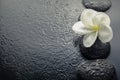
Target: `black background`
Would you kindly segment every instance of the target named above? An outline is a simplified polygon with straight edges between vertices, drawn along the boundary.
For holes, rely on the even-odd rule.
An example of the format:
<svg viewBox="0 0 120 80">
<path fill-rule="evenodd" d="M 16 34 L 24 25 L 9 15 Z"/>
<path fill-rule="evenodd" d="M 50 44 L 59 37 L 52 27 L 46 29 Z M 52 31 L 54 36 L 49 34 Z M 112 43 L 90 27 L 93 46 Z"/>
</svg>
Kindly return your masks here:
<svg viewBox="0 0 120 80">
<path fill-rule="evenodd" d="M 0 0 L 0 80 L 54 80 L 77 80 L 76 73 L 76 68 L 80 63 L 84 61 L 79 52 L 78 53 L 78 48 L 74 46 L 74 41 L 77 37 L 75 36 L 77 36 L 72 30 L 72 25 L 76 22 L 77 22 L 79 16 L 84 8 L 81 2 L 81 0 Z M 108 59 L 109 61 L 115 65 L 117 74 L 119 79 L 120 80 L 120 61 L 119 63 L 120 57 L 120 0 L 112 0 L 112 7 L 106 13 L 110 16 L 111 20 L 111 26 L 114 32 L 114 37 L 112 41 L 111 42 L 111 53 Z"/>
</svg>

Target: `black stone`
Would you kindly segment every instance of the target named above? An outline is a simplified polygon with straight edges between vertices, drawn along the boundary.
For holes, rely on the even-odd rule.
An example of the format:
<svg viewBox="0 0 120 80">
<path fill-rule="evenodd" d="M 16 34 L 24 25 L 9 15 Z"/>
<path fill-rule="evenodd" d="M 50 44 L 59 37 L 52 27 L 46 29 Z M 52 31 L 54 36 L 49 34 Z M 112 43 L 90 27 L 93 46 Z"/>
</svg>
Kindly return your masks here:
<svg viewBox="0 0 120 80">
<path fill-rule="evenodd" d="M 83 56 L 84 57 L 88 59 L 104 59 L 108 57 L 109 56 L 111 47 L 109 42 L 107 43 L 102 43 L 98 38 L 96 41 L 91 47 L 85 47 L 83 44 L 83 38 L 82 36 L 79 42 L 80 51 Z"/>
<path fill-rule="evenodd" d="M 93 9 L 98 11 L 102 11 L 103 12 L 108 10 L 111 6 L 112 5 L 111 0 L 83 0 L 83 5 L 87 8 Z"/>
<path fill-rule="evenodd" d="M 81 14 L 78 18 L 78 21 L 82 20 L 81 19 Z"/>
<path fill-rule="evenodd" d="M 78 66 L 77 70 L 79 79 L 82 80 L 117 80 L 116 72 L 114 66 L 106 61 L 107 60 L 99 59 L 97 60 L 89 60 L 82 63 Z"/>
</svg>

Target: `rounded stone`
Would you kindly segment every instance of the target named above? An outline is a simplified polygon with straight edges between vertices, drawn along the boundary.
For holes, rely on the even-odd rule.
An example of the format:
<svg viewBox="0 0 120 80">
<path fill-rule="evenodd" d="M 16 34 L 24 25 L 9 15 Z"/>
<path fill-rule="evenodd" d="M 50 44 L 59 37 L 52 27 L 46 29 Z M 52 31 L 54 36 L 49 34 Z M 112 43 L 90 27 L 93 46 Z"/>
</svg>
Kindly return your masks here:
<svg viewBox="0 0 120 80">
<path fill-rule="evenodd" d="M 107 60 L 102 59 L 98 59 L 96 60 L 89 60 L 82 63 L 78 66 L 78 71 L 77 69 L 78 75 L 78 76 L 80 79 L 81 80 L 112 80 L 110 79 L 115 80 L 116 74 L 116 72 L 114 66 L 106 61 Z"/>
<path fill-rule="evenodd" d="M 79 42 L 80 51 L 82 55 L 84 58 L 92 60 L 93 59 L 104 59 L 108 57 L 109 56 L 111 47 L 109 42 L 107 43 L 102 43 L 98 38 L 96 41 L 91 47 L 85 47 L 83 44 L 83 38 L 81 38 Z"/>
<path fill-rule="evenodd" d="M 111 0 L 83 0 L 83 5 L 87 8 L 94 9 L 95 10 L 104 12 L 108 10 L 111 6 L 112 5 Z"/>
</svg>

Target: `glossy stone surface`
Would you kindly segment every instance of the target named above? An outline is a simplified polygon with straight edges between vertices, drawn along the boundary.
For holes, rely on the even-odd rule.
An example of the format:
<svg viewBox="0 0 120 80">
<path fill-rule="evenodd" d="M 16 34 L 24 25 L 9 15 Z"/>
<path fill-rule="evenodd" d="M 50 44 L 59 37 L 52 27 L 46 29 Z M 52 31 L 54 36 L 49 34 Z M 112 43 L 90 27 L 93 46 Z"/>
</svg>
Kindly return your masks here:
<svg viewBox="0 0 120 80">
<path fill-rule="evenodd" d="M 111 6 L 112 5 L 111 0 L 83 0 L 83 5 L 87 8 L 92 9 L 103 12 L 108 10 Z"/>
<path fill-rule="evenodd" d="M 109 63 L 105 60 L 97 59 L 99 60 L 89 60 L 82 63 L 78 66 L 78 74 L 80 78 L 80 80 L 112 80 L 110 79 L 115 80 L 117 80 L 113 77 L 117 76 L 115 74 L 115 69 L 113 65 Z"/>
<path fill-rule="evenodd" d="M 80 51 L 83 56 L 84 57 L 88 59 L 104 59 L 108 57 L 109 56 L 111 47 L 109 42 L 107 43 L 103 43 L 98 39 L 95 41 L 97 42 L 93 43 L 95 44 L 90 47 L 88 47 L 88 48 L 83 45 L 83 37 L 82 37 L 78 40 L 80 40 L 79 43 Z"/>
</svg>

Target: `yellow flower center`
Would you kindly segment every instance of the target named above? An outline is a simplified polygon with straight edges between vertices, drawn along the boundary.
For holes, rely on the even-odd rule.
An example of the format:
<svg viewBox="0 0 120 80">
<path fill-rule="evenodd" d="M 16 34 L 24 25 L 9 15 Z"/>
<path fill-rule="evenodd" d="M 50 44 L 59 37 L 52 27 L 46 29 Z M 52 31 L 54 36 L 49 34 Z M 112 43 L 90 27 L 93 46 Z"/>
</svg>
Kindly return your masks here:
<svg viewBox="0 0 120 80">
<path fill-rule="evenodd" d="M 96 25 L 97 26 L 93 26 L 92 29 L 94 31 L 99 31 L 100 30 L 100 26 Z"/>
</svg>

